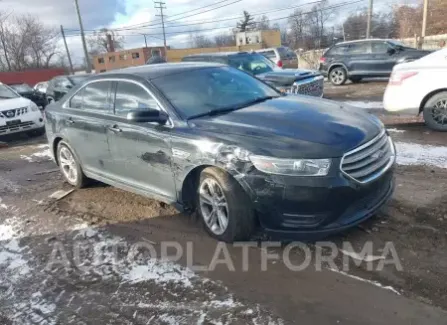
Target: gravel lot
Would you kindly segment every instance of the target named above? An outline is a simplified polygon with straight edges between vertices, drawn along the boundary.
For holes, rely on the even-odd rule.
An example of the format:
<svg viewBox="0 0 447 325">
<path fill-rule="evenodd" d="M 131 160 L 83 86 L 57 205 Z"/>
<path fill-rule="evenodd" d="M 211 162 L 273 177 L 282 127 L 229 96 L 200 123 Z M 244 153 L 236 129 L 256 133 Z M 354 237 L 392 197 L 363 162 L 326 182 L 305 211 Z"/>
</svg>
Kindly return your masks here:
<svg viewBox="0 0 447 325">
<path fill-rule="evenodd" d="M 379 215 L 351 231 L 329 238 L 336 249 L 307 242 L 312 259 L 310 266 L 300 271 L 289 269 L 285 259 L 265 260 L 266 254 L 288 255 L 290 264 L 299 265 L 306 257 L 303 250 L 288 251 L 287 242 L 278 247 L 267 247 L 268 241 L 254 237 L 244 256 L 242 246 L 220 245 L 208 237 L 194 216 L 187 216 L 162 203 L 97 183 L 85 189 L 74 191 L 61 198 L 54 192 L 70 190 L 49 158 L 45 138 L 7 139 L 11 147 L 0 149 L 0 324 L 309 324 L 447 324 L 447 180 L 447 134 L 431 132 L 422 123 L 387 126 L 398 148 L 398 163 L 396 167 L 396 190 L 393 199 Z M 368 109 L 380 116 L 385 116 L 380 106 L 385 82 L 371 82 L 337 88 L 327 87 L 326 98 L 365 104 L 358 109 Z M 370 261 L 349 258 L 346 272 L 346 241 L 358 252 L 368 243 L 373 249 Z M 388 243 L 392 244 L 402 269 L 388 263 L 379 271 Z M 182 251 L 173 262 L 159 259 L 168 240 L 172 244 L 170 253 Z M 324 262 L 320 271 L 316 262 L 318 254 L 327 256 L 335 253 L 334 264 Z M 216 251 L 231 259 L 234 269 L 223 263 L 216 263 Z M 242 264 L 246 256 L 248 260 L 248 270 Z"/>
</svg>

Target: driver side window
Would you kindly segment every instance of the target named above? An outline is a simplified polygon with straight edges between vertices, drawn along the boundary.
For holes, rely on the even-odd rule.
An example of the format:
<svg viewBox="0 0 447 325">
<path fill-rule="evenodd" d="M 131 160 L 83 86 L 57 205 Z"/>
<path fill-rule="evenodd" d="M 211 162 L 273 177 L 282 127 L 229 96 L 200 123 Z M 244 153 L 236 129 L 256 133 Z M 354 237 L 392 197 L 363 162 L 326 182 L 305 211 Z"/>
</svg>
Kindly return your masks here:
<svg viewBox="0 0 447 325">
<path fill-rule="evenodd" d="M 137 110 L 141 110 L 154 109 L 159 110 L 158 104 L 154 98 L 143 88 L 139 85 L 129 82 L 124 82 L 120 81 L 117 84 L 115 99 L 115 114 L 121 116 L 126 116 L 129 112 Z"/>
</svg>

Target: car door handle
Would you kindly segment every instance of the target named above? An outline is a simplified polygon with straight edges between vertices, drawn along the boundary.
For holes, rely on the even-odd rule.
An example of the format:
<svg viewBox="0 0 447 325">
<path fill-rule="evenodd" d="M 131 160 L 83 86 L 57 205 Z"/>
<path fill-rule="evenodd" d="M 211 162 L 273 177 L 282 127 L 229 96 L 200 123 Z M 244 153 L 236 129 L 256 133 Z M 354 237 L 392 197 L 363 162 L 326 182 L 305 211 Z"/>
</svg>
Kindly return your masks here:
<svg viewBox="0 0 447 325">
<path fill-rule="evenodd" d="M 76 122 L 70 118 L 67 120 L 68 125 L 69 124 L 73 124 Z"/>
<path fill-rule="evenodd" d="M 109 130 L 113 132 L 122 132 L 122 128 L 121 130 L 118 126 L 114 125 L 115 126 L 108 127 Z"/>
</svg>

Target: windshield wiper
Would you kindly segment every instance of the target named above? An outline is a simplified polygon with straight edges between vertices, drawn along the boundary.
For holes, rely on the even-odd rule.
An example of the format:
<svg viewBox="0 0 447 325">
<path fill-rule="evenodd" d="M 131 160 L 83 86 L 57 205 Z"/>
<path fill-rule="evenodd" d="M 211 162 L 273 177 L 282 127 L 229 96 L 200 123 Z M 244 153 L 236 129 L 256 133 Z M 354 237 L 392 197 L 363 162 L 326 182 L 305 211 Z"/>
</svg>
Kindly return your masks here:
<svg viewBox="0 0 447 325">
<path fill-rule="evenodd" d="M 248 101 L 234 107 L 236 108 L 233 109 L 239 109 L 254 105 L 255 104 L 267 101 L 268 100 L 269 100 L 280 97 L 281 96 L 265 96 L 263 97 L 259 97 L 252 100 Z"/>
</svg>

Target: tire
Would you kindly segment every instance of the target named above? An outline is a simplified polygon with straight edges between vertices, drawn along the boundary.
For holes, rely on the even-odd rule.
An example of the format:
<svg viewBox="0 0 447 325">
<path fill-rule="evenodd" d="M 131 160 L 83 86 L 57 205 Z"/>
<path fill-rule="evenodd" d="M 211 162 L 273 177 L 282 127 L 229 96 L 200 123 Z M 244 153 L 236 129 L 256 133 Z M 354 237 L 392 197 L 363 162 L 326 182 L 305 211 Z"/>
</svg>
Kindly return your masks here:
<svg viewBox="0 0 447 325">
<path fill-rule="evenodd" d="M 329 73 L 329 79 L 333 85 L 338 86 L 344 85 L 346 83 L 347 79 L 347 71 L 342 67 L 336 67 L 332 69 L 331 69 Z"/>
<path fill-rule="evenodd" d="M 351 77 L 349 80 L 353 83 L 360 83 L 362 79 L 361 77 Z"/>
<path fill-rule="evenodd" d="M 230 243 L 237 241 L 249 240 L 255 228 L 255 215 L 249 197 L 237 181 L 232 178 L 229 174 L 222 170 L 214 167 L 208 167 L 201 172 L 199 183 L 197 189 L 197 198 L 196 203 L 198 213 L 208 234 L 218 240 Z M 204 198 L 204 193 L 210 199 L 213 197 L 207 189 L 212 184 L 217 185 L 214 189 L 217 196 L 224 199 L 225 203 L 221 200 L 214 201 L 223 204 L 227 206 L 220 206 L 208 204 Z M 223 219 L 215 213 L 214 218 L 216 223 L 215 227 L 210 226 L 210 222 L 206 222 L 212 218 L 206 218 L 211 214 L 210 210 L 214 210 L 217 209 L 221 212 L 226 212 L 227 220 L 226 225 L 220 221 Z"/>
<path fill-rule="evenodd" d="M 81 188 L 86 186 L 88 179 L 84 174 L 81 166 L 78 159 L 69 145 L 65 141 L 60 141 L 57 148 L 57 159 L 59 167 L 64 178 L 69 184 L 77 188 Z M 69 177 L 67 171 L 66 173 L 67 167 L 62 161 L 65 160 L 70 161 L 69 154 L 73 159 L 73 163 L 69 166 L 76 172 L 75 177 Z"/>
<path fill-rule="evenodd" d="M 433 130 L 447 132 L 447 91 L 443 91 L 434 95 L 428 99 L 424 106 L 423 111 L 423 115 L 426 125 Z M 440 108 L 435 109 L 436 105 Z"/>
</svg>

